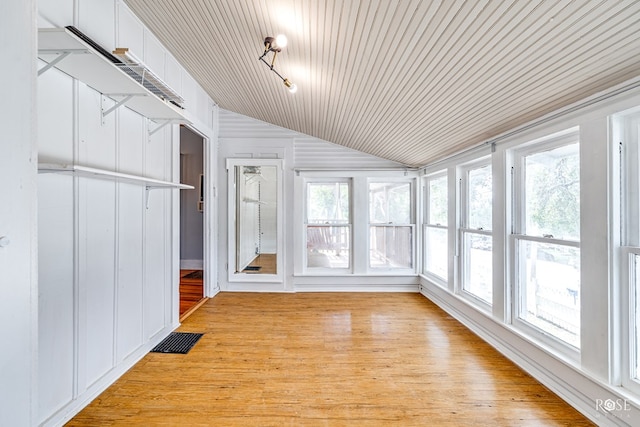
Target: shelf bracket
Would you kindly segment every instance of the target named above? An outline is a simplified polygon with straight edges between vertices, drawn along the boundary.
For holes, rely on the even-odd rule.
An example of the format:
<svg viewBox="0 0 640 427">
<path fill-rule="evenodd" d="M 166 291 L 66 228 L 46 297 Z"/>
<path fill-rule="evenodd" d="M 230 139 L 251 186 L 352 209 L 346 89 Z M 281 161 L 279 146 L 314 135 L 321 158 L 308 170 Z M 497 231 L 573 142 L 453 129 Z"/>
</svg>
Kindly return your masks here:
<svg viewBox="0 0 640 427">
<path fill-rule="evenodd" d="M 125 104 L 135 96 L 132 94 L 127 94 L 122 100 L 118 101 L 116 101 L 115 105 L 114 105 L 106 110 L 102 106 L 102 122 L 104 125 L 104 120 L 106 116 L 117 109 L 121 106 Z M 102 100 L 102 104 L 104 104 L 104 97 Z"/>
<path fill-rule="evenodd" d="M 38 76 L 42 75 L 45 72 L 63 60 L 71 54 L 74 52 L 70 51 L 66 51 L 64 52 L 63 52 L 57 57 L 38 70 Z"/>
<path fill-rule="evenodd" d="M 146 209 L 149 209 L 149 200 L 150 192 L 155 189 L 164 189 L 168 187 L 156 185 L 146 185 L 145 188 L 145 205 Z"/>
<path fill-rule="evenodd" d="M 146 186 L 145 187 L 145 207 L 148 211 L 149 207 L 149 202 L 150 190 L 151 190 L 154 188 L 148 185 Z"/>
<path fill-rule="evenodd" d="M 171 120 L 166 120 L 164 121 L 153 129 L 149 129 L 149 136 L 151 136 L 158 131 L 167 125 L 176 123 L 180 123 L 184 121 L 173 119 L 169 119 Z"/>
</svg>

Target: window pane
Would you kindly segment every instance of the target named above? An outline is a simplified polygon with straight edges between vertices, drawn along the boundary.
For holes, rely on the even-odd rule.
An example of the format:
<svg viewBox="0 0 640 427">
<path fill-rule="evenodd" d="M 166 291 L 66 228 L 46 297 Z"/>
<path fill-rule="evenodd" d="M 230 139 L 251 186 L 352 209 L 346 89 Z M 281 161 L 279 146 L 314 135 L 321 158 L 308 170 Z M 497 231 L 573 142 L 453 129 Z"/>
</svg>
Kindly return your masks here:
<svg viewBox="0 0 640 427">
<path fill-rule="evenodd" d="M 411 187 L 410 183 L 369 183 L 370 223 L 376 223 L 411 224 Z"/>
<path fill-rule="evenodd" d="M 307 183 L 307 220 L 309 224 L 349 224 L 349 184 L 345 182 L 336 182 L 334 183 Z"/>
<path fill-rule="evenodd" d="M 518 317 L 557 338 L 579 348 L 580 320 L 580 271 L 579 267 L 580 255 L 578 248 L 560 245 L 542 243 L 525 240 L 519 240 L 518 250 L 519 266 L 518 288 L 520 297 Z"/>
<path fill-rule="evenodd" d="M 525 234 L 538 236 L 549 235 L 559 239 L 579 240 L 580 232 L 580 217 L 579 146 L 577 143 L 530 155 L 525 157 L 526 191 L 525 204 L 526 226 Z"/>
<path fill-rule="evenodd" d="M 447 233 L 446 229 L 430 227 L 425 227 L 425 251 L 426 255 L 425 270 L 446 280 L 448 275 L 447 273 L 448 267 L 448 254 Z"/>
<path fill-rule="evenodd" d="M 464 254 L 463 289 L 489 304 L 492 304 L 492 237 L 480 234 L 465 232 L 463 235 Z"/>
<path fill-rule="evenodd" d="M 443 176 L 438 178 L 429 180 L 429 185 L 428 189 L 429 193 L 428 208 L 428 224 L 447 226 L 448 199 L 447 176 Z"/>
<path fill-rule="evenodd" d="M 349 268 L 350 264 L 350 226 L 327 226 L 309 225 L 307 228 L 307 268 L 314 268 L 319 267 L 324 268 Z"/>
<path fill-rule="evenodd" d="M 370 226 L 370 264 L 371 268 L 412 268 L 412 227 L 408 226 Z"/>
<path fill-rule="evenodd" d="M 631 357 L 632 357 L 632 376 L 635 380 L 640 381 L 640 256 L 633 254 L 632 259 L 633 266 L 631 288 L 634 299 L 632 329 L 633 345 Z"/>
<path fill-rule="evenodd" d="M 469 202 L 467 207 L 468 217 L 468 221 L 467 228 L 490 230 L 492 229 L 492 186 L 491 165 L 482 167 L 468 171 L 468 198 Z"/>
</svg>

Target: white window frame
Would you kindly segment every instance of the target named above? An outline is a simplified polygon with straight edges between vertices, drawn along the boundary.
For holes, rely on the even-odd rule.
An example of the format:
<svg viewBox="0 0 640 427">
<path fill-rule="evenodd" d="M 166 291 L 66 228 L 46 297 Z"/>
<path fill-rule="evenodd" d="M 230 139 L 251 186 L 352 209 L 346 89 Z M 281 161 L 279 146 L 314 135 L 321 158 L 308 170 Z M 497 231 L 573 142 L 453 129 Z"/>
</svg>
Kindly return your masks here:
<svg viewBox="0 0 640 427">
<path fill-rule="evenodd" d="M 354 258 L 353 225 L 353 186 L 352 179 L 347 177 L 324 177 L 320 178 L 304 178 L 304 233 L 303 240 L 305 248 L 303 252 L 303 272 L 307 274 L 351 274 L 353 270 Z M 307 237 L 308 227 L 314 224 L 309 224 L 308 217 L 308 192 L 309 184 L 315 184 L 313 183 L 324 184 L 347 183 L 349 190 L 349 220 L 347 224 L 331 224 L 331 226 L 347 227 L 349 236 L 349 262 L 348 267 L 344 268 L 319 267 L 308 267 L 308 252 L 306 248 L 308 235 Z"/>
<path fill-rule="evenodd" d="M 467 255 L 464 250 L 464 242 L 465 236 L 475 235 L 493 237 L 493 230 L 469 228 L 468 224 L 469 218 L 468 214 L 469 210 L 468 178 L 470 171 L 483 168 L 487 166 L 493 168 L 491 156 L 487 156 L 458 167 L 459 201 L 459 216 L 457 232 L 458 258 L 458 282 L 456 286 L 456 293 L 479 308 L 487 312 L 492 312 L 492 304 L 465 289 L 466 266 L 468 253 Z M 493 181 L 492 183 L 492 193 L 493 191 Z M 493 262 L 490 267 L 493 268 Z"/>
<path fill-rule="evenodd" d="M 448 171 L 445 169 L 423 177 L 424 199 L 422 234 L 423 250 L 422 274 L 429 277 L 437 284 L 441 286 L 446 286 L 448 279 L 448 267 L 446 265 L 445 276 L 441 276 L 434 272 L 427 269 L 428 261 L 430 254 L 427 245 L 428 240 L 427 238 L 429 229 L 443 230 L 447 235 L 446 239 L 447 249 L 447 256 L 449 243 L 448 234 L 449 227 L 448 223 L 449 203 L 449 196 L 448 192 L 449 186 L 449 180 Z M 430 182 L 436 180 L 445 178 L 447 185 L 447 224 L 442 224 L 436 223 L 434 224 L 430 223 L 430 211 L 431 207 L 430 200 Z"/>
<path fill-rule="evenodd" d="M 520 275 L 520 260 L 518 252 L 519 243 L 525 241 L 556 245 L 580 249 L 580 241 L 556 238 L 549 236 L 538 236 L 525 234 L 524 230 L 526 226 L 524 203 L 525 189 L 524 160 L 527 156 L 555 149 L 570 144 L 579 143 L 579 128 L 575 127 L 524 144 L 511 150 L 513 158 L 512 209 L 512 231 L 509 244 L 509 259 L 513 274 L 511 278 L 512 305 L 511 310 L 512 315 L 511 322 L 514 327 L 532 339 L 547 347 L 552 349 L 574 361 L 579 361 L 580 349 L 520 318 L 519 314 L 521 293 L 518 283 Z"/>
<path fill-rule="evenodd" d="M 227 279 L 229 283 L 237 282 L 258 283 L 284 283 L 284 264 L 283 260 L 286 256 L 284 249 L 285 231 L 283 217 L 284 208 L 283 181 L 283 159 L 239 159 L 233 158 L 226 161 L 226 168 L 228 177 L 227 190 L 228 194 L 227 199 L 228 203 L 227 207 L 228 223 L 227 227 L 228 243 Z M 260 166 L 276 168 L 277 192 L 276 197 L 277 209 L 276 213 L 277 253 L 275 274 L 256 274 L 236 272 L 236 212 L 237 206 L 235 180 L 235 168 L 241 166 Z"/>
<path fill-rule="evenodd" d="M 640 285 L 640 277 L 636 277 L 635 264 L 636 257 L 640 260 L 640 178 L 637 171 L 640 166 L 640 108 L 636 108 L 613 117 L 613 127 L 619 134 L 613 142 L 621 142 L 619 163 L 619 192 L 621 196 L 618 207 L 620 214 L 620 243 L 618 261 L 620 268 L 620 274 L 618 278 L 620 303 L 617 307 L 621 307 L 621 332 L 622 350 L 620 354 L 620 376 L 622 386 L 640 395 L 640 379 L 634 377 L 634 369 L 633 362 L 639 355 L 635 353 L 640 351 L 640 338 L 636 344 L 635 332 L 636 316 L 640 316 L 635 310 L 636 302 L 634 284 Z M 640 370 L 636 374 L 640 378 Z"/>
<path fill-rule="evenodd" d="M 416 194 L 416 178 L 375 177 L 367 178 L 366 192 L 367 210 L 367 268 L 368 274 L 413 274 L 417 271 L 416 260 L 417 260 L 416 253 Z M 411 268 L 375 267 L 371 267 L 370 256 L 370 231 L 372 226 L 401 227 L 410 227 L 411 231 Z M 371 218 L 369 210 L 370 204 L 370 185 L 378 183 L 388 183 L 409 184 L 410 200 L 410 223 L 406 224 L 395 224 L 375 223 L 371 222 Z"/>
</svg>

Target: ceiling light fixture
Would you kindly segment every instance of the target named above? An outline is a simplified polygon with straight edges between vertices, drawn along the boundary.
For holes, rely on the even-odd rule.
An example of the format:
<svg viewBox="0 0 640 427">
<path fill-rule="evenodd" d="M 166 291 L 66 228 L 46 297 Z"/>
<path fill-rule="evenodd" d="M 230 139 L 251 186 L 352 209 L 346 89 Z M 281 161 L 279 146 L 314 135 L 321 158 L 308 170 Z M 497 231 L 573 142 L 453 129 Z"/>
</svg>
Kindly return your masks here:
<svg viewBox="0 0 640 427">
<path fill-rule="evenodd" d="M 278 53 L 282 51 L 282 48 L 286 47 L 287 43 L 287 37 L 281 34 L 274 38 L 269 36 L 264 38 L 264 52 L 259 58 L 264 64 L 280 78 L 291 93 L 295 93 L 297 90 L 297 86 L 279 73 L 274 67 L 276 57 Z M 265 58 L 271 51 L 273 54 L 270 64 Z"/>
</svg>

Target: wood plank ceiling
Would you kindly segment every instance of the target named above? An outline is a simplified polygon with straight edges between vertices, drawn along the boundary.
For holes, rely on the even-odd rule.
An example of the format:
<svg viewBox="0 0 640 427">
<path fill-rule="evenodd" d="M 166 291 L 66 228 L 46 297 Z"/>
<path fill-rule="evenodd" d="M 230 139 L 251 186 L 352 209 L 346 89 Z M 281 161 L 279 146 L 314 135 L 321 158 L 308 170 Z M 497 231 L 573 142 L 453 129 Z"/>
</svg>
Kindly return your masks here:
<svg viewBox="0 0 640 427">
<path fill-rule="evenodd" d="M 469 147 L 547 113 L 640 75 L 640 0 L 507 0 L 503 1 L 349 0 L 124 0 L 222 108 L 411 166 L 421 166 Z M 276 59 L 275 69 L 298 85 L 298 92 L 290 95 L 279 78 L 257 59 L 263 51 L 263 38 L 282 33 L 288 37 L 290 43 Z"/>
</svg>

